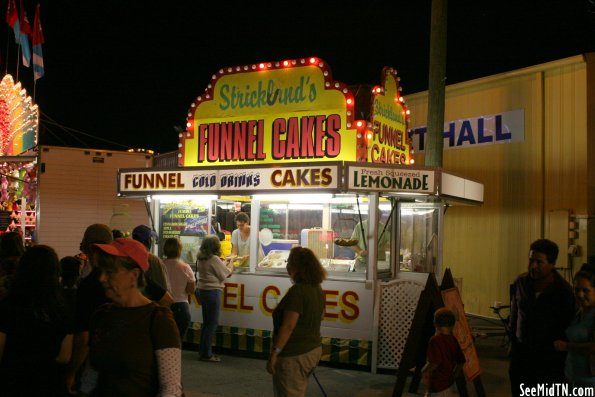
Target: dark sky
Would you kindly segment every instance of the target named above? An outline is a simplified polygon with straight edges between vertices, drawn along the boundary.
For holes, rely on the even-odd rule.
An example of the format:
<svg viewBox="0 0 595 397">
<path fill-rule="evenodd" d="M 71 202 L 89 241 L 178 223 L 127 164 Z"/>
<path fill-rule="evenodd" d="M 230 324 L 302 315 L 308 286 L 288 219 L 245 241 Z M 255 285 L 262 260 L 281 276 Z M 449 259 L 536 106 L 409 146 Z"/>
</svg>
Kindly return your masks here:
<svg viewBox="0 0 595 397">
<path fill-rule="evenodd" d="M 41 109 L 40 144 L 113 149 L 141 147 L 163 152 L 177 149 L 178 138 L 174 126 L 184 126 L 189 105 L 205 88 L 214 72 L 223 67 L 311 56 L 323 58 L 331 67 L 334 79 L 350 85 L 378 84 L 382 67 L 391 66 L 398 70 L 405 95 L 427 89 L 431 0 L 322 0 L 312 1 L 160 0 L 41 0 L 41 18 L 46 42 L 43 48 L 46 75 L 36 83 L 35 101 Z M 448 14 L 447 84 L 454 83 L 571 56 L 595 50 L 595 0 L 518 0 L 512 1 L 450 0 Z M 16 49 L 12 32 L 4 21 L 5 33 L 0 38 L 2 56 L 9 73 L 16 75 Z M 18 78 L 33 96 L 32 70 L 21 67 Z M 36 1 L 24 0 L 32 24 Z M 6 11 L 6 0 L 0 3 L 3 16 Z"/>
</svg>

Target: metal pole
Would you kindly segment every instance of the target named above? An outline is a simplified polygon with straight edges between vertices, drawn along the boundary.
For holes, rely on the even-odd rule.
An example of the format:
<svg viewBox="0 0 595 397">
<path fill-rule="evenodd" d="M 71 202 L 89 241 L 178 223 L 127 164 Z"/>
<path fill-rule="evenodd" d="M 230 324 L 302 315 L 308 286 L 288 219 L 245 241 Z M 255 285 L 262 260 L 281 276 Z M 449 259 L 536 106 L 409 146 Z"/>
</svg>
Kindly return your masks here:
<svg viewBox="0 0 595 397">
<path fill-rule="evenodd" d="M 445 83 L 447 31 L 447 0 L 432 0 L 431 19 L 430 54 L 429 77 L 428 110 L 427 133 L 426 135 L 427 143 L 425 151 L 425 165 L 429 166 L 442 167 L 443 159 L 443 136 L 444 114 L 445 92 Z"/>
</svg>

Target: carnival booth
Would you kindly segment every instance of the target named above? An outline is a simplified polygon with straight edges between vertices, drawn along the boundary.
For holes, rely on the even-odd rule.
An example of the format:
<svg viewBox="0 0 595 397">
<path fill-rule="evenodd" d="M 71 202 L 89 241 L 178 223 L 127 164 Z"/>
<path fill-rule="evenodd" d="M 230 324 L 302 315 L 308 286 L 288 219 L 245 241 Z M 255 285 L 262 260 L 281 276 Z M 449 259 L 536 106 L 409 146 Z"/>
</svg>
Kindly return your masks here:
<svg viewBox="0 0 595 397">
<path fill-rule="evenodd" d="M 299 245 L 312 248 L 329 274 L 323 285 L 327 301 L 322 328 L 324 361 L 379 367 L 396 368 L 418 299 L 429 273 L 441 274 L 442 219 L 446 207 L 455 203 L 478 204 L 483 200 L 483 185 L 437 169 L 414 166 L 407 129 L 407 109 L 394 68 L 384 68 L 380 85 L 375 87 L 362 104 L 347 85 L 334 81 L 327 63 L 317 57 L 223 68 L 214 74 L 205 91 L 191 104 L 186 132 L 179 134 L 179 168 L 121 169 L 118 174 L 118 193 L 124 197 L 145 197 L 153 212 L 154 223 L 161 240 L 177 235 L 184 245 L 183 259 L 193 265 L 202 238 L 217 224 L 227 233 L 234 229 L 233 215 L 242 210 L 251 217 L 250 255 L 247 260 L 235 262 L 236 270 L 226 283 L 216 344 L 223 347 L 258 352 L 270 351 L 273 310 L 291 284 L 284 267 L 290 248 Z M 190 342 L 198 341 L 201 318 L 198 301 L 192 308 L 193 331 L 188 336 Z M 370 114 L 363 120 L 356 119 L 356 114 Z"/>
</svg>

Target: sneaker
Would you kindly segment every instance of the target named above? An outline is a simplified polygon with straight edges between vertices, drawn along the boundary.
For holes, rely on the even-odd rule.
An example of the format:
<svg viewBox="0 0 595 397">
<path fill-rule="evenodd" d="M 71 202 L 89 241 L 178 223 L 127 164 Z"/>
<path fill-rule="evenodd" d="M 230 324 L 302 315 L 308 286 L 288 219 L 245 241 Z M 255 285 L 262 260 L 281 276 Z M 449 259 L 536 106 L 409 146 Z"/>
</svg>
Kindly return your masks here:
<svg viewBox="0 0 595 397">
<path fill-rule="evenodd" d="M 220 357 L 216 356 L 217 355 L 213 355 L 209 357 L 200 357 L 200 361 L 213 362 L 219 362 L 221 361 Z"/>
</svg>

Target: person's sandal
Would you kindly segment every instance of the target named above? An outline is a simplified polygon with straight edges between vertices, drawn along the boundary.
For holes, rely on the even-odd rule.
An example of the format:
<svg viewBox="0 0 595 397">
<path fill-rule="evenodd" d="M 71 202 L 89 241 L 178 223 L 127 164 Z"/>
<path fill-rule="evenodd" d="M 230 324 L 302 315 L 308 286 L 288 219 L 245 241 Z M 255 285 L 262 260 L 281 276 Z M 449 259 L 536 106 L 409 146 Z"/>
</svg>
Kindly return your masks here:
<svg viewBox="0 0 595 397">
<path fill-rule="evenodd" d="M 220 357 L 213 355 L 212 356 L 204 358 L 202 358 L 201 356 L 200 361 L 213 362 L 219 362 L 221 361 Z"/>
</svg>

